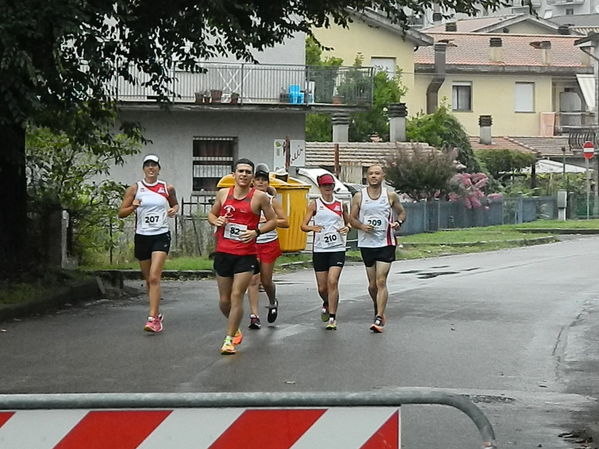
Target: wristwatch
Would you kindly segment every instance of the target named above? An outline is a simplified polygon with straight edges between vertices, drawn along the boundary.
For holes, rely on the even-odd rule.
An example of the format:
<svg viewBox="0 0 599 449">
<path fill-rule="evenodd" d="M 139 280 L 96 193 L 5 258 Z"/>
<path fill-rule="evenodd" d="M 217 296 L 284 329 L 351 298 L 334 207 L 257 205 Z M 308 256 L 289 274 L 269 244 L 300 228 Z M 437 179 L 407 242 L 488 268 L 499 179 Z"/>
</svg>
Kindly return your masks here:
<svg viewBox="0 0 599 449">
<path fill-rule="evenodd" d="M 259 236 L 261 235 L 261 232 L 259 228 L 257 227 L 255 230 L 255 231 L 258 237 Z"/>
<path fill-rule="evenodd" d="M 404 221 L 400 219 L 396 220 L 397 222 L 397 224 L 398 222 L 400 226 L 403 225 Z"/>
</svg>

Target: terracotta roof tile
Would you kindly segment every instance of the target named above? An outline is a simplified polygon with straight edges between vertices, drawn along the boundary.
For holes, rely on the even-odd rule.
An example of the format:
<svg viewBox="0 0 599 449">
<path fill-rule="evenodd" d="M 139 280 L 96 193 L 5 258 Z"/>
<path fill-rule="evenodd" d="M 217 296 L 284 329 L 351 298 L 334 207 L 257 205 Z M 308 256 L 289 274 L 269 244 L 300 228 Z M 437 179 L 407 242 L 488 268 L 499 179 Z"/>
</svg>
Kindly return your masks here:
<svg viewBox="0 0 599 449">
<path fill-rule="evenodd" d="M 383 162 L 385 158 L 393 154 L 399 149 L 403 149 L 409 151 L 416 147 L 431 151 L 434 149 L 426 144 L 419 143 L 399 142 L 395 143 L 385 142 L 343 142 L 339 144 L 339 161 L 341 165 L 360 165 L 364 167 Z M 334 143 L 330 142 L 306 142 L 306 166 L 333 166 L 335 157 L 334 154 Z"/>
<path fill-rule="evenodd" d="M 480 144 L 480 137 L 476 136 L 470 136 L 469 139 L 473 150 L 496 150 L 503 149 L 519 151 L 526 153 L 536 153 L 535 149 L 518 143 L 506 137 L 492 137 L 492 144 Z"/>
<path fill-rule="evenodd" d="M 521 66 L 557 67 L 584 68 L 591 67 L 590 63 L 583 63 L 584 55 L 580 50 L 574 47 L 574 41 L 580 38 L 580 36 L 561 35 L 540 35 L 493 33 L 451 33 L 429 33 L 438 42 L 443 40 L 448 41 L 446 64 L 451 65 Z M 503 62 L 495 62 L 490 59 L 490 47 L 489 42 L 491 37 L 498 37 L 502 39 Z M 434 60 L 433 47 L 420 47 L 415 54 L 415 64 L 433 64 Z M 543 63 L 542 50 L 532 47 L 531 42 L 550 41 L 552 46 L 549 50 L 549 66 Z"/>
</svg>

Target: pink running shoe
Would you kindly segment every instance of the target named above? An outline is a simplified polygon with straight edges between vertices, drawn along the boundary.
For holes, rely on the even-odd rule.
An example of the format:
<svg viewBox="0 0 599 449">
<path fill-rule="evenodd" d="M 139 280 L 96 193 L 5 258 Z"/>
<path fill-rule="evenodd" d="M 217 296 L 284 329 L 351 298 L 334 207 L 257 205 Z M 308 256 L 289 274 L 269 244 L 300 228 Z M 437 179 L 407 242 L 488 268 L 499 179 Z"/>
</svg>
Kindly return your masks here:
<svg viewBox="0 0 599 449">
<path fill-rule="evenodd" d="M 162 325 L 163 318 L 162 314 L 160 314 L 156 317 L 151 317 L 153 316 L 148 317 L 148 319 L 144 327 L 144 330 L 148 332 L 157 333 L 161 332 L 163 329 L 163 323 Z"/>
<path fill-rule="evenodd" d="M 243 335 L 239 329 L 238 329 L 234 336 L 233 337 L 232 341 L 233 345 L 238 345 L 242 343 L 243 339 Z"/>
</svg>

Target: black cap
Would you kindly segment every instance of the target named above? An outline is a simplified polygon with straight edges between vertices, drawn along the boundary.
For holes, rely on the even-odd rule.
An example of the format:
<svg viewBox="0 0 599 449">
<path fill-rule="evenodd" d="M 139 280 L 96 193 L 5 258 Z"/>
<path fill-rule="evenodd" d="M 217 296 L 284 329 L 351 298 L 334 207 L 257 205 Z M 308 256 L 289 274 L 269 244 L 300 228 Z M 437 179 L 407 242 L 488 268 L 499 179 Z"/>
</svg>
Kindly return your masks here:
<svg viewBox="0 0 599 449">
<path fill-rule="evenodd" d="M 256 165 L 255 173 L 255 177 L 262 176 L 267 178 L 268 180 L 269 176 L 269 166 L 263 163 L 261 163 Z"/>
</svg>

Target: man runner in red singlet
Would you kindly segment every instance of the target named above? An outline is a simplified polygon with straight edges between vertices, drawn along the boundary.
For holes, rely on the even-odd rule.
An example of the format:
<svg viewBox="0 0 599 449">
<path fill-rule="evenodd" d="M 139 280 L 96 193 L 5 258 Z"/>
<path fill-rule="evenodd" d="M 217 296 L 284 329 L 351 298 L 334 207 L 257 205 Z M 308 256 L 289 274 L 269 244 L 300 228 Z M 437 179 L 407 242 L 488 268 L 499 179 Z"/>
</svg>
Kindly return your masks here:
<svg viewBox="0 0 599 449">
<path fill-rule="evenodd" d="M 358 230 L 358 243 L 366 269 L 368 280 L 368 291 L 374 305 L 374 320 L 369 329 L 375 333 L 382 333 L 385 323 L 385 310 L 388 298 L 387 279 L 391 265 L 394 260 L 397 243 L 395 233 L 402 225 L 407 216 L 396 192 L 390 191 L 383 185 L 384 175 L 383 168 L 379 165 L 372 165 L 367 172 L 367 186 L 353 196 L 350 218 L 351 225 Z"/>
<path fill-rule="evenodd" d="M 227 333 L 220 354 L 236 354 L 236 345 L 241 343 L 243 337 L 239 329 L 243 313 L 243 298 L 257 266 L 255 239 L 261 234 L 275 229 L 277 220 L 268 195 L 251 187 L 251 183 L 254 176 L 254 163 L 247 159 L 240 159 L 235 163 L 233 176 L 236 184 L 232 187 L 217 191 L 215 202 L 208 215 L 208 221 L 216 228 L 216 249 L 214 264 L 219 292 L 219 305 L 222 312 L 228 319 Z M 265 223 L 259 223 L 261 214 L 266 218 Z"/>
</svg>

